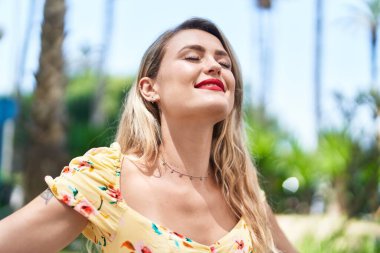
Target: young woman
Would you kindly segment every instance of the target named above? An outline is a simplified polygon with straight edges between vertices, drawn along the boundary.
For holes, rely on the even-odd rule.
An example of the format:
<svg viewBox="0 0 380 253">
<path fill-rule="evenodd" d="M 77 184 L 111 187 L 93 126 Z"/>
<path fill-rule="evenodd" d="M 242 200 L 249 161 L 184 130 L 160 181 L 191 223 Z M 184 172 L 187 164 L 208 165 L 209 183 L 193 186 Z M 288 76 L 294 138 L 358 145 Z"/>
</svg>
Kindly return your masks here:
<svg viewBox="0 0 380 253">
<path fill-rule="evenodd" d="M 227 40 L 213 23 L 205 19 L 193 18 L 164 33 L 149 47 L 142 60 L 137 80 L 129 93 L 121 119 L 115 143 L 108 148 L 94 148 L 81 157 L 73 159 L 58 178 L 46 177 L 49 189 L 23 208 L 0 222 L 0 249 L 5 252 L 55 252 L 67 245 L 82 232 L 87 238 L 102 247 L 103 252 L 216 252 L 220 253 L 265 252 L 296 252 L 279 228 L 259 186 L 255 169 L 245 146 L 242 122 L 242 82 L 238 63 Z"/>
</svg>

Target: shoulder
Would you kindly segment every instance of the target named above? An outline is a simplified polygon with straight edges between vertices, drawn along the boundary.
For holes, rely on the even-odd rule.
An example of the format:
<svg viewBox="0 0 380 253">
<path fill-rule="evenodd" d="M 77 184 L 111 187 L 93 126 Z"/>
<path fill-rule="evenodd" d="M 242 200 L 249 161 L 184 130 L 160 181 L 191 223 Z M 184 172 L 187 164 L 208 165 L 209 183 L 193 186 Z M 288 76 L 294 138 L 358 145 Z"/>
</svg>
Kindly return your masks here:
<svg viewBox="0 0 380 253">
<path fill-rule="evenodd" d="M 70 161 L 69 165 L 64 167 L 60 176 L 54 179 L 49 176 L 46 177 L 45 180 L 55 196 L 67 203 L 70 206 L 75 206 L 83 199 L 87 199 L 92 204 L 98 201 L 111 191 L 117 191 L 119 187 L 120 167 L 120 158 L 121 156 L 120 147 L 117 143 L 113 143 L 110 147 L 92 148 L 83 155 L 75 158 Z M 119 194 L 114 201 L 119 201 L 120 199 Z"/>
<path fill-rule="evenodd" d="M 120 176 L 120 163 L 121 153 L 119 144 L 114 143 L 108 147 L 92 148 L 83 155 L 72 159 L 68 166 L 64 167 L 60 176 L 54 179 L 48 176 L 45 179 L 50 189 L 57 199 L 69 206 L 87 218 L 90 222 L 84 232 L 85 236 L 95 241 L 103 234 L 107 234 L 112 235 L 117 231 L 118 221 L 124 211 L 122 198 L 120 192 L 119 180 Z"/>
<path fill-rule="evenodd" d="M 84 155 L 76 157 L 70 161 L 69 165 L 64 167 L 61 173 L 62 177 L 72 176 L 79 173 L 84 174 L 89 176 L 93 175 L 104 176 L 106 177 L 110 175 L 107 174 L 114 174 L 120 170 L 120 164 L 121 154 L 120 147 L 118 143 L 114 143 L 107 147 L 103 147 L 93 148 L 87 151 Z"/>
<path fill-rule="evenodd" d="M 101 147 L 93 148 L 87 151 L 83 156 L 79 157 L 73 159 L 72 162 L 75 163 L 81 162 L 83 166 L 88 167 L 92 169 L 97 169 L 109 166 L 111 165 L 120 167 L 121 151 L 120 146 L 119 144 L 115 142 L 110 145 L 110 147 Z M 86 161 L 91 162 L 87 164 L 86 165 Z"/>
</svg>

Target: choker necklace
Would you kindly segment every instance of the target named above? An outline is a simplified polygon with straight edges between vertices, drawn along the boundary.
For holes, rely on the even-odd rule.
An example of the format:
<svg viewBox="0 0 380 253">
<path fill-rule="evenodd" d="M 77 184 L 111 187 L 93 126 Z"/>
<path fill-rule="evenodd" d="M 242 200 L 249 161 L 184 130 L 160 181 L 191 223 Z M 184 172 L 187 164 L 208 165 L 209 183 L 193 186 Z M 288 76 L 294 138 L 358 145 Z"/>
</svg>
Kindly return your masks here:
<svg viewBox="0 0 380 253">
<path fill-rule="evenodd" d="M 205 180 L 209 177 L 209 173 L 208 172 L 207 176 L 194 176 L 187 174 L 181 172 L 177 170 L 177 168 L 171 165 L 165 161 L 163 157 L 161 157 L 162 163 L 163 166 L 167 167 L 170 171 L 170 173 L 177 173 L 181 179 L 183 177 L 187 177 L 191 180 L 195 179 L 196 180 L 204 181 Z"/>
</svg>

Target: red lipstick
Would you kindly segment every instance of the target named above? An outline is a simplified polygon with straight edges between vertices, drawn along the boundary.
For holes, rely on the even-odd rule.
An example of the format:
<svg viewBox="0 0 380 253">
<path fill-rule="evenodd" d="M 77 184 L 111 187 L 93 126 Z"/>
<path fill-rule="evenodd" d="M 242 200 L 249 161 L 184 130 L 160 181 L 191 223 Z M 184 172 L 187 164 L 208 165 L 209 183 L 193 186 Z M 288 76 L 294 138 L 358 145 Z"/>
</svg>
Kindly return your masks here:
<svg viewBox="0 0 380 253">
<path fill-rule="evenodd" d="M 201 88 L 219 91 L 221 91 L 225 92 L 225 87 L 223 83 L 223 82 L 216 78 L 210 78 L 212 79 L 207 79 L 202 81 L 198 83 L 193 87 L 197 88 Z M 207 85 L 212 85 L 210 86 L 205 86 Z M 216 86 L 213 86 L 214 85 Z M 202 87 L 203 86 L 205 87 Z"/>
</svg>

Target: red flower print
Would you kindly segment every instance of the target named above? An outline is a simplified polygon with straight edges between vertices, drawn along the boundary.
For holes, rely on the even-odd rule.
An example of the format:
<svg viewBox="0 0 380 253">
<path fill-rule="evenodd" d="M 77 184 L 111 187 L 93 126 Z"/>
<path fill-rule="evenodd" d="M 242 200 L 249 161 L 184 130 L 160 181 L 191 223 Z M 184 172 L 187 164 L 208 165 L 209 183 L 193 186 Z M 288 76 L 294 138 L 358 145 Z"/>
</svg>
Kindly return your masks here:
<svg viewBox="0 0 380 253">
<path fill-rule="evenodd" d="M 70 196 L 65 194 L 65 195 L 62 196 L 62 202 L 64 202 L 66 204 L 70 204 L 70 200 L 71 200 Z"/>
<path fill-rule="evenodd" d="M 141 253 L 152 253 L 152 252 L 148 247 L 144 246 L 143 248 L 142 246 Z"/>
<path fill-rule="evenodd" d="M 234 241 L 238 244 L 238 249 L 243 249 L 244 247 L 244 241 L 242 240 L 238 241 Z"/>
<path fill-rule="evenodd" d="M 95 213 L 96 212 L 92 205 L 86 200 L 84 198 L 82 201 L 77 204 L 74 208 L 75 210 L 79 212 L 86 217 L 88 217 L 90 215 Z"/>
<path fill-rule="evenodd" d="M 212 253 L 216 253 L 216 250 L 214 246 L 211 246 L 210 248 L 210 252 Z"/>
<path fill-rule="evenodd" d="M 91 214 L 93 210 L 92 209 L 90 206 L 82 206 L 81 209 L 82 210 L 86 213 L 89 214 Z"/>
<path fill-rule="evenodd" d="M 62 173 L 70 173 L 70 171 L 71 171 L 69 166 L 65 166 L 62 171 Z"/>
<path fill-rule="evenodd" d="M 186 238 L 184 236 L 176 232 L 173 232 L 175 235 L 181 238 Z"/>
<path fill-rule="evenodd" d="M 137 242 L 139 243 L 135 243 L 135 249 L 134 249 L 135 251 L 133 252 L 138 253 L 152 253 L 152 251 L 146 246 L 145 246 L 143 242 Z"/>
<path fill-rule="evenodd" d="M 94 166 L 92 162 L 88 161 L 81 161 L 79 165 L 79 167 L 86 167 L 90 168 L 90 170 L 91 172 L 94 168 Z"/>
<path fill-rule="evenodd" d="M 107 192 L 109 196 L 110 196 L 118 201 L 120 201 L 122 199 L 121 194 L 121 193 L 120 189 L 115 189 L 113 185 L 109 185 L 108 188 Z"/>
</svg>

